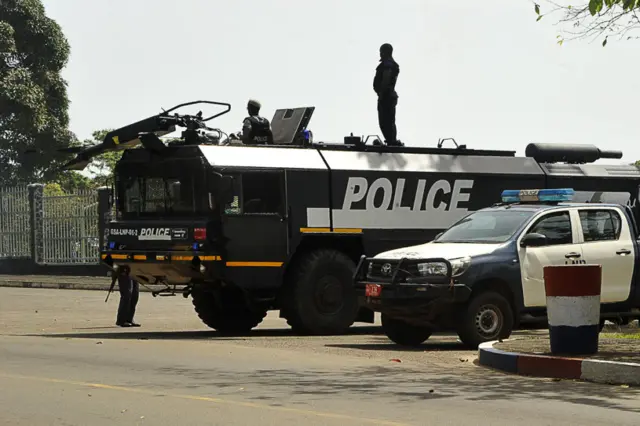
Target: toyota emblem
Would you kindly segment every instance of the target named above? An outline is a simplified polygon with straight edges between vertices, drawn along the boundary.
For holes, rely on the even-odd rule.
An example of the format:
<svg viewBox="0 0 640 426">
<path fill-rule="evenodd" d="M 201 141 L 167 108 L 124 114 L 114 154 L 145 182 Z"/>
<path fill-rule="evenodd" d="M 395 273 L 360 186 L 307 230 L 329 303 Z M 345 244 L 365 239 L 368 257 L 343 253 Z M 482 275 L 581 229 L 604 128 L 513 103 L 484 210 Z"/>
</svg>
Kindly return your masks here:
<svg viewBox="0 0 640 426">
<path fill-rule="evenodd" d="M 391 273 L 392 267 L 390 263 L 385 263 L 381 268 L 381 273 L 385 275 L 390 275 Z"/>
</svg>

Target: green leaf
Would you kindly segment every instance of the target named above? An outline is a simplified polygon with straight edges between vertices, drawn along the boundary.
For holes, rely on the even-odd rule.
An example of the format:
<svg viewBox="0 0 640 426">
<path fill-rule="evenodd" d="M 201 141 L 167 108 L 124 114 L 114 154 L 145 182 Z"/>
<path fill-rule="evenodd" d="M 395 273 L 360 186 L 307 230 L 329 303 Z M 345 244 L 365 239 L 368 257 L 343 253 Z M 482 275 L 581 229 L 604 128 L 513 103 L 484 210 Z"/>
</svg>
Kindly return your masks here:
<svg viewBox="0 0 640 426">
<path fill-rule="evenodd" d="M 541 20 L 543 16 L 544 15 L 539 15 L 536 20 L 536 22 Z"/>
<path fill-rule="evenodd" d="M 534 9 L 536 14 L 540 15 L 540 6 L 537 4 L 536 3 Z"/>
<path fill-rule="evenodd" d="M 589 10 L 591 15 L 593 16 L 600 12 L 602 10 L 603 4 L 603 0 L 590 0 L 589 3 Z"/>
<path fill-rule="evenodd" d="M 607 43 L 607 38 L 606 36 L 602 43 L 602 46 L 605 47 Z"/>
</svg>

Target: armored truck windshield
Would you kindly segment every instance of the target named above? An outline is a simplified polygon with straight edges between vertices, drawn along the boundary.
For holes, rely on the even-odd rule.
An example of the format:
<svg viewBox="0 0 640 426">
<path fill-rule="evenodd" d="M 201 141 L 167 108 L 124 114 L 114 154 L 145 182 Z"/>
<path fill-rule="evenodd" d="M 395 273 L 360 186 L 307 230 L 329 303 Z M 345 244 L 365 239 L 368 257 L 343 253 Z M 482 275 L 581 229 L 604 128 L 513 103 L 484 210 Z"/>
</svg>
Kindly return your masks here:
<svg viewBox="0 0 640 426">
<path fill-rule="evenodd" d="M 123 220 L 182 217 L 207 216 L 213 209 L 217 200 L 214 193 L 209 194 L 208 189 L 215 185 L 214 177 L 211 173 L 207 174 L 207 167 L 197 158 L 160 158 L 147 161 L 139 161 L 145 159 L 125 158 L 116 168 L 116 177 L 117 218 Z M 136 154 L 145 153 L 137 150 Z"/>
</svg>

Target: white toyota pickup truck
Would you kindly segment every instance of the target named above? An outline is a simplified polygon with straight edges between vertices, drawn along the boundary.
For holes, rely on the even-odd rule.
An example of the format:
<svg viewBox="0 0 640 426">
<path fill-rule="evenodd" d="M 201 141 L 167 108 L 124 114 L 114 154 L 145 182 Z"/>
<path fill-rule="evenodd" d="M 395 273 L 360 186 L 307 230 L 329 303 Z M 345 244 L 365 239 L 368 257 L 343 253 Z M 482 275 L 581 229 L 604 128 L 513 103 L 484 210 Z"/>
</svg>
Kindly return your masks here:
<svg viewBox="0 0 640 426">
<path fill-rule="evenodd" d="M 435 331 L 455 331 L 465 345 L 476 347 L 482 342 L 508 337 L 524 315 L 546 316 L 546 301 L 543 277 L 543 266 L 573 263 L 602 264 L 601 327 L 605 318 L 636 318 L 640 316 L 639 253 L 640 236 L 630 207 L 619 204 L 572 203 L 573 189 L 542 190 L 504 191 L 502 203 L 474 212 L 452 225 L 432 241 L 424 244 L 383 252 L 371 258 L 362 257 L 355 272 L 355 285 L 370 309 L 382 313 L 382 326 L 387 336 L 394 342 L 404 345 L 420 345 Z"/>
</svg>

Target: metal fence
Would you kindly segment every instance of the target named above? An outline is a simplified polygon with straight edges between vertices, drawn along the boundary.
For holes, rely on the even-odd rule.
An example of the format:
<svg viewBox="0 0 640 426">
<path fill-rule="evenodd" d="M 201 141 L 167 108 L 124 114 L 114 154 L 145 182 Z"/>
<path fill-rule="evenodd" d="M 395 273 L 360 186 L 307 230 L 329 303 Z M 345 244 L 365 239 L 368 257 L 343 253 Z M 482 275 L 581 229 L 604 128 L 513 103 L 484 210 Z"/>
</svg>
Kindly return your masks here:
<svg viewBox="0 0 640 426">
<path fill-rule="evenodd" d="M 42 211 L 41 224 L 42 250 L 37 250 L 36 263 L 49 265 L 98 263 L 99 257 L 99 229 L 98 225 L 99 217 L 97 191 L 79 191 L 74 194 L 68 195 L 42 195 Z"/>
<path fill-rule="evenodd" d="M 44 185 L 31 185 L 12 188 L 0 188 L 0 259 L 21 258 L 32 258 L 35 263 L 42 265 L 90 265 L 99 263 L 100 225 L 99 195 L 97 190 L 79 191 L 69 194 L 45 194 Z"/>
<path fill-rule="evenodd" d="M 0 188 L 0 259 L 5 259 L 23 257 L 28 257 L 31 255 L 30 238 L 30 218 L 29 195 L 27 186 L 19 186 L 17 187 Z"/>
</svg>

